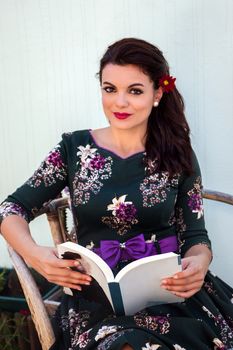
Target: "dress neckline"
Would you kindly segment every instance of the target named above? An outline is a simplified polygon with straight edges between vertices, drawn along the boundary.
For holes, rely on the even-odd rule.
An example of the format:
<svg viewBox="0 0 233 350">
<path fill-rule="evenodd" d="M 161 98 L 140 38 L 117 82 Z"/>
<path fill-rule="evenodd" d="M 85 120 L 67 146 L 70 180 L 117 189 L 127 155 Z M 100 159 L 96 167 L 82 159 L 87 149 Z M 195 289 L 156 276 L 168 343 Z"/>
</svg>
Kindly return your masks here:
<svg viewBox="0 0 233 350">
<path fill-rule="evenodd" d="M 132 158 L 136 156 L 145 154 L 145 150 L 143 151 L 137 152 L 129 156 L 125 157 L 123 157 L 119 155 L 113 151 L 107 148 L 100 146 L 96 140 L 95 139 L 91 132 L 92 130 L 93 129 L 88 129 L 88 132 L 93 144 L 98 148 L 106 152 L 108 152 L 110 153 L 117 158 L 119 158 L 121 160 L 127 160 Z"/>
</svg>

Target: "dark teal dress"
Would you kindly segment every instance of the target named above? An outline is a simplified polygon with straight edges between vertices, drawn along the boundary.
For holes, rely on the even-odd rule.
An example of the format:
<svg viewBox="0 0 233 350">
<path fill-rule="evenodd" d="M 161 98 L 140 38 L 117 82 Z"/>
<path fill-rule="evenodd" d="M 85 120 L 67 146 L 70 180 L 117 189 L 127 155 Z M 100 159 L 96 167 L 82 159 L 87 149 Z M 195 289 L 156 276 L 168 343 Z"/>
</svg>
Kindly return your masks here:
<svg viewBox="0 0 233 350">
<path fill-rule="evenodd" d="M 79 244 L 98 252 L 102 240 L 118 240 L 122 247 L 132 238 L 142 235 L 146 246 L 153 244 L 155 254 L 171 251 L 181 252 L 182 257 L 190 247 L 197 244 L 203 244 L 211 248 L 204 222 L 201 192 L 201 176 L 197 160 L 193 152 L 193 166 L 194 170 L 193 175 L 177 174 L 170 178 L 167 172 L 149 173 L 144 161 L 145 153 L 141 152 L 124 159 L 109 150 L 99 147 L 88 130 L 64 134 L 60 143 L 53 149 L 28 181 L 5 200 L 0 207 L 0 219 L 12 214 L 20 215 L 30 222 L 44 205 L 56 197 L 65 187 L 69 189 Z M 76 292 L 74 296 L 64 295 L 61 305 L 53 320 L 56 340 L 52 350 L 91 349 L 105 350 L 110 349 L 119 349 L 126 343 L 139 350 L 171 349 L 180 350 L 233 349 L 233 321 L 232 288 L 208 271 L 203 288 L 192 297 L 180 303 L 155 306 L 140 311 L 132 316 L 115 316 L 108 302 L 103 302 L 101 293 L 92 301 L 88 295 L 88 286 L 81 292 Z M 134 258 L 124 259 L 122 254 L 112 267 L 115 272 Z"/>
</svg>

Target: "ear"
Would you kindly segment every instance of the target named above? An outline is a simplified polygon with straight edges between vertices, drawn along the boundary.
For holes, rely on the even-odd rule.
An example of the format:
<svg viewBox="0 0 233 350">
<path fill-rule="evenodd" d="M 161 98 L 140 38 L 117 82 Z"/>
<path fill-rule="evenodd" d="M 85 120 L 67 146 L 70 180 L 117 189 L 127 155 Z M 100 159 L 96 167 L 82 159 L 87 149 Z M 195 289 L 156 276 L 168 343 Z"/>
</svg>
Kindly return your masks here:
<svg viewBox="0 0 233 350">
<path fill-rule="evenodd" d="M 158 103 L 161 99 L 163 95 L 163 91 L 162 87 L 159 87 L 159 88 L 155 90 L 154 95 L 154 100 L 158 101 Z"/>
</svg>

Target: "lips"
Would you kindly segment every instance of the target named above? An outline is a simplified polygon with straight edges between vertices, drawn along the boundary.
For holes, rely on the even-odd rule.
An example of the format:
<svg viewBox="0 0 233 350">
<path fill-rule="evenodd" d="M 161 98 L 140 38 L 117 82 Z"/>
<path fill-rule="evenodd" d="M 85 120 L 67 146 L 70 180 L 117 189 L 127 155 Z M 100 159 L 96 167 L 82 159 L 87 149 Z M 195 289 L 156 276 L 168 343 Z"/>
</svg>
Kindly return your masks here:
<svg viewBox="0 0 233 350">
<path fill-rule="evenodd" d="M 126 119 L 130 116 L 132 115 L 128 113 L 124 113 L 114 112 L 115 117 L 119 119 Z"/>
</svg>

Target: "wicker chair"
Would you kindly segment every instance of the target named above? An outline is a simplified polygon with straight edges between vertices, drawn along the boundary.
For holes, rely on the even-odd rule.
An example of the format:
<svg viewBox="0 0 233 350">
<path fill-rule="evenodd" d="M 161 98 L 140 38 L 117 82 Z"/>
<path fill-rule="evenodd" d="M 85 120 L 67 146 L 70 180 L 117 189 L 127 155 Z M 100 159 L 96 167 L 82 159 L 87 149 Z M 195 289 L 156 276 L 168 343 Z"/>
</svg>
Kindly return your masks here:
<svg viewBox="0 0 233 350">
<path fill-rule="evenodd" d="M 9 246 L 8 248 L 12 263 L 17 273 L 25 295 L 39 338 L 43 350 L 48 350 L 54 341 L 54 335 L 49 316 L 52 314 L 59 303 L 55 301 L 43 301 L 43 300 L 27 266 L 22 258 Z M 65 241 L 75 241 L 76 234 L 71 230 L 70 232 L 67 228 L 66 221 L 66 209 L 69 208 L 69 197 L 64 198 L 59 198 L 50 202 L 38 215 L 46 214 L 50 227 L 54 243 L 56 245 Z M 223 193 L 209 190 L 203 190 L 203 198 L 221 202 L 233 205 L 233 195 Z"/>
</svg>

